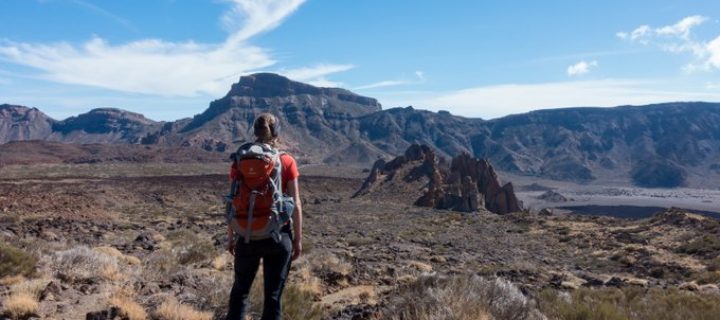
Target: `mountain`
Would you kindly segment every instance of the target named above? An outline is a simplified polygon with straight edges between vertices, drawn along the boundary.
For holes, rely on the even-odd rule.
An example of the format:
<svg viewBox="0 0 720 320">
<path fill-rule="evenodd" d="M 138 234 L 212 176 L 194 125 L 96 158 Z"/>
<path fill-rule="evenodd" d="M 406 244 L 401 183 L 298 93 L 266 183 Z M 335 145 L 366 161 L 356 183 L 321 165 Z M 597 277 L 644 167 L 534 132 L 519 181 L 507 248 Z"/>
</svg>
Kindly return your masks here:
<svg viewBox="0 0 720 320">
<path fill-rule="evenodd" d="M 46 139 L 52 132 L 52 126 L 55 121 L 37 109 L 14 105 L 2 104 L 0 107 L 0 143 L 6 143 L 12 141 Z"/>
<path fill-rule="evenodd" d="M 142 138 L 151 133 L 159 130 L 162 124 L 148 119 L 140 114 L 118 109 L 110 108 L 98 108 L 77 116 L 69 118 L 63 121 L 57 122 L 53 125 L 53 132 L 48 139 L 72 143 L 79 143 L 83 144 L 94 143 L 126 143 L 135 144 L 140 142 Z"/>
<path fill-rule="evenodd" d="M 142 138 L 160 129 L 163 123 L 152 121 L 139 114 L 119 109 L 107 108 L 94 109 L 86 113 L 60 121 L 55 120 L 35 108 L 5 104 L 0 106 L 0 143 L 5 143 L 13 141 L 40 140 L 56 141 L 81 144 L 96 143 L 114 144 L 118 143 L 127 144 L 140 143 Z"/>
<path fill-rule="evenodd" d="M 487 122 L 482 133 L 471 137 L 472 150 L 476 156 L 488 158 L 501 169 L 563 180 L 573 180 L 588 181 L 604 177 L 630 176 L 636 185 L 652 187 L 672 187 L 682 185 L 689 174 L 702 175 L 720 163 L 720 104 L 708 103 L 669 103 L 645 106 L 625 106 L 613 108 L 573 108 L 535 111 L 525 114 L 509 116 Z"/>
<path fill-rule="evenodd" d="M 257 114 L 268 111 L 278 115 L 283 143 L 289 151 L 311 162 L 320 162 L 333 152 L 352 145 L 356 142 L 365 145 L 365 141 L 359 135 L 356 118 L 381 111 L 381 106 L 375 99 L 357 95 L 344 89 L 328 88 L 320 88 L 294 81 L 274 74 L 261 73 L 239 78 L 239 82 L 234 84 L 226 96 L 211 103 L 207 110 L 191 119 L 173 127 L 167 127 L 165 131 L 152 138 L 152 142 L 170 145 L 198 146 L 210 150 L 224 151 L 231 146 L 233 141 L 252 139 L 252 124 Z"/>
<path fill-rule="evenodd" d="M 235 142 L 252 139 L 251 123 L 259 112 L 273 112 L 280 119 L 283 148 L 297 157 L 301 163 L 337 163 L 368 166 L 379 158 L 389 159 L 404 152 L 412 144 L 424 144 L 438 151 L 438 156 L 449 158 L 465 153 L 477 158 L 487 158 L 499 171 L 563 180 L 586 182 L 602 180 L 652 187 L 675 187 L 720 178 L 720 103 L 689 102 L 607 108 L 574 108 L 542 110 L 490 120 L 467 118 L 453 115 L 446 111 L 432 112 L 411 107 L 383 109 L 377 100 L 337 88 L 321 88 L 269 73 L 259 73 L 240 78 L 223 98 L 213 101 L 205 111 L 193 117 L 170 122 L 155 122 L 138 114 L 117 109 L 98 109 L 60 121 L 51 119 L 37 109 L 5 105 L 0 106 L 0 142 L 37 139 L 74 143 L 142 144 L 166 147 L 196 147 L 211 151 L 227 152 L 235 148 Z"/>
</svg>

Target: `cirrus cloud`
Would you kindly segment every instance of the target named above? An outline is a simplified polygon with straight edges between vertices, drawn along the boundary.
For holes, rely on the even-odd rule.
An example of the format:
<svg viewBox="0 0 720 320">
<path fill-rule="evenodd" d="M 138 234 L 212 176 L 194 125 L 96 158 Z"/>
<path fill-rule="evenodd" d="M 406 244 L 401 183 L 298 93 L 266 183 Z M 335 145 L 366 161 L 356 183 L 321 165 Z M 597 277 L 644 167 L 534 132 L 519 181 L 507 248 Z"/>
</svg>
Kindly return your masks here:
<svg viewBox="0 0 720 320">
<path fill-rule="evenodd" d="M 59 83 L 97 87 L 121 92 L 171 96 L 219 95 L 225 92 L 232 82 L 242 75 L 273 66 L 276 62 L 267 50 L 248 43 L 253 36 L 274 29 L 301 6 L 305 0 L 228 0 L 232 7 L 220 18 L 230 33 L 222 43 L 171 42 L 158 39 L 144 39 L 121 44 L 112 44 L 97 35 L 79 46 L 65 42 L 51 43 L 25 43 L 6 40 L 0 41 L 0 63 L 30 67 L 38 72 L 31 77 Z M 324 65 L 316 73 L 319 79 L 328 68 Z"/>
</svg>

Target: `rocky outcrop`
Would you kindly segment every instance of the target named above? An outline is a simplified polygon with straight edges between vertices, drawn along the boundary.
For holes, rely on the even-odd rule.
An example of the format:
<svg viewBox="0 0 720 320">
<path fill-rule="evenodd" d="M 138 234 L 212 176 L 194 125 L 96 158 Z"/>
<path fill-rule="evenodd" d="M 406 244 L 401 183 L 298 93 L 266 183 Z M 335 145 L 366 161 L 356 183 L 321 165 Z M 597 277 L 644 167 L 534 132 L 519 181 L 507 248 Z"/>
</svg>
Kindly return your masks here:
<svg viewBox="0 0 720 320">
<path fill-rule="evenodd" d="M 373 166 L 362 187 L 355 193 L 354 197 L 366 194 L 372 191 L 377 184 L 386 181 L 397 179 L 401 183 L 409 183 L 417 181 L 424 178 L 429 179 L 428 186 L 431 190 L 442 193 L 444 175 L 441 171 L 440 161 L 432 150 L 428 146 L 415 144 L 410 146 L 403 155 L 401 155 L 388 162 L 383 159 L 378 159 Z M 407 172 L 400 178 L 397 173 L 401 168 L 405 168 Z M 420 204 L 425 200 L 418 200 Z M 434 207 L 436 205 L 422 205 Z M 427 201 L 435 201 L 430 199 Z"/>
<path fill-rule="evenodd" d="M 450 171 L 450 175 L 447 180 L 447 185 L 463 185 L 470 181 L 476 185 L 477 191 L 484 195 L 485 203 L 485 207 L 492 212 L 502 214 L 519 211 L 521 210 L 520 202 L 515 195 L 513 185 L 509 182 L 502 186 L 498 177 L 493 167 L 487 159 L 480 159 L 474 158 L 467 153 L 463 153 L 452 160 Z"/>
<path fill-rule="evenodd" d="M 474 212 L 484 208 L 494 213 L 503 214 L 522 210 L 522 205 L 515 195 L 512 184 L 508 183 L 502 186 L 494 169 L 487 160 L 472 158 L 469 154 L 464 153 L 454 158 L 448 168 L 429 146 L 413 144 L 409 147 L 404 154 L 388 162 L 377 160 L 362 187 L 354 196 L 359 196 L 371 193 L 379 185 L 391 182 L 396 189 L 399 182 L 410 183 L 424 178 L 426 181 L 425 190 L 414 203 L 414 205 L 465 212 Z M 398 172 L 403 172 L 403 177 L 397 177 Z"/>
</svg>

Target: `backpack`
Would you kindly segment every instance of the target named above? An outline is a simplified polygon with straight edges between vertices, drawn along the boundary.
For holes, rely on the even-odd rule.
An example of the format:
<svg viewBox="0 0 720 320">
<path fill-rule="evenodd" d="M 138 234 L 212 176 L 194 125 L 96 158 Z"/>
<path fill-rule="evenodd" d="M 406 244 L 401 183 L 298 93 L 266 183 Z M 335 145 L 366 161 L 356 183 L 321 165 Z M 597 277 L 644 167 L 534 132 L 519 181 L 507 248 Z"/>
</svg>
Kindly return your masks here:
<svg viewBox="0 0 720 320">
<path fill-rule="evenodd" d="M 239 147 L 237 151 L 231 155 L 235 175 L 232 180 L 230 193 L 226 198 L 227 220 L 234 232 L 244 238 L 245 243 L 256 240 L 272 238 L 278 243 L 281 239 L 280 229 L 290 221 L 294 208 L 294 198 L 282 195 L 282 164 L 280 159 L 281 153 L 270 145 L 262 143 L 246 143 Z"/>
</svg>

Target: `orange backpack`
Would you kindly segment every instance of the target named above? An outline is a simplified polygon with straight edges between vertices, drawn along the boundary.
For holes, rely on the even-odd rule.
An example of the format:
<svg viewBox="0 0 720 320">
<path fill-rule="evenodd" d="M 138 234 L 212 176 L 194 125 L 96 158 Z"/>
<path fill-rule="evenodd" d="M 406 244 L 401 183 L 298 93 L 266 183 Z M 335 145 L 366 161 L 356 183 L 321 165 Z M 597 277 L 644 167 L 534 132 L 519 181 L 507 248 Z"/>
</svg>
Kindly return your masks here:
<svg viewBox="0 0 720 320">
<path fill-rule="evenodd" d="M 271 238 L 278 242 L 281 238 L 280 229 L 289 222 L 294 206 L 293 198 L 282 195 L 282 166 L 280 158 L 281 153 L 268 144 L 258 143 L 245 143 L 232 155 L 234 175 L 231 187 L 231 194 L 226 198 L 228 209 L 228 221 L 236 234 L 243 236 L 246 244 L 251 240 L 257 240 Z"/>
</svg>

